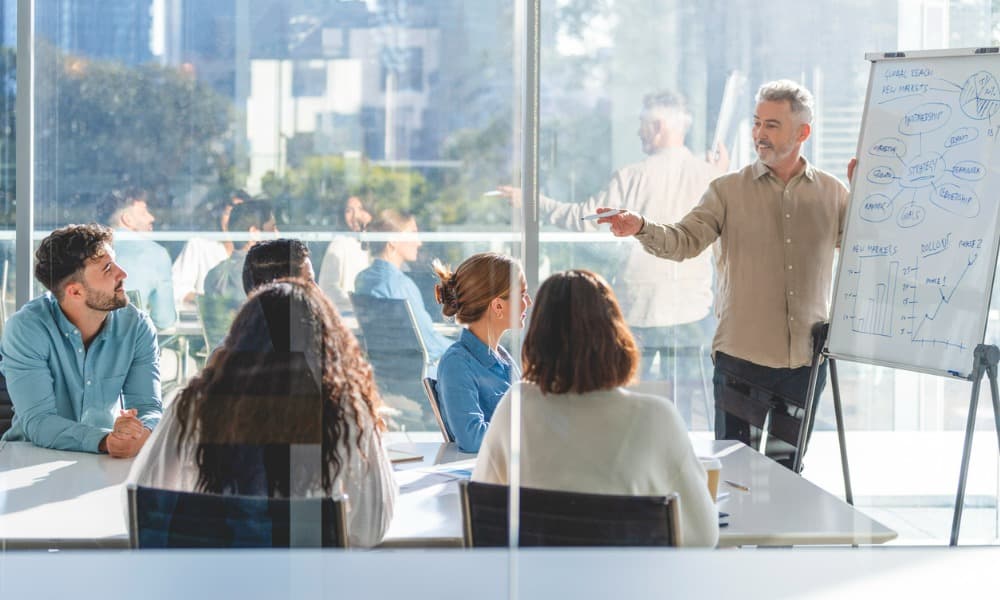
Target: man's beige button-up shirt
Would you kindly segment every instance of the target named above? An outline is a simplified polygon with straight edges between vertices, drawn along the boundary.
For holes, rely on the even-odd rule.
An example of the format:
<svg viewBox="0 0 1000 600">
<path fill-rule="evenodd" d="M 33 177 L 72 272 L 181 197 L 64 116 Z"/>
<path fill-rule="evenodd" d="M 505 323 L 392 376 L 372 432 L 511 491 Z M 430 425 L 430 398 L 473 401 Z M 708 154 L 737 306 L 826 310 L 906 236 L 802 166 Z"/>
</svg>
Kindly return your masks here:
<svg viewBox="0 0 1000 600">
<path fill-rule="evenodd" d="M 717 278 L 716 312 L 719 321 L 713 344 L 713 353 L 719 351 L 756 364 L 774 368 L 797 368 L 811 363 L 811 329 L 814 323 L 828 319 L 834 252 L 842 237 L 849 191 L 837 178 L 805 162 L 803 169 L 786 184 L 759 161 L 743 169 L 713 180 L 697 207 L 672 226 L 648 222 L 636 237 L 647 251 L 664 259 L 683 260 L 697 256 L 718 239 L 719 245 L 716 262 Z"/>
</svg>

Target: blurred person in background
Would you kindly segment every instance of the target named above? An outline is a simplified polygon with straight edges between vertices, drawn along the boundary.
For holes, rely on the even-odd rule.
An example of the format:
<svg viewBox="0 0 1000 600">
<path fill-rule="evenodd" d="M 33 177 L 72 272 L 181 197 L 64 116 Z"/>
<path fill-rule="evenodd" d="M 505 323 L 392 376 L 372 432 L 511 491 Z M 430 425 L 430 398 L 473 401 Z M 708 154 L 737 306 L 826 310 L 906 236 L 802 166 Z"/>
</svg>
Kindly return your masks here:
<svg viewBox="0 0 1000 600">
<path fill-rule="evenodd" d="M 371 260 L 369 252 L 364 248 L 358 236 L 338 235 L 333 237 L 323 257 L 318 282 L 321 288 L 335 304 L 342 314 L 352 312 L 348 294 L 355 291 L 355 279 L 360 272 L 369 266 Z M 344 203 L 343 210 L 344 225 L 349 232 L 364 232 L 373 218 L 357 196 L 349 196 Z"/>
<path fill-rule="evenodd" d="M 194 303 L 197 295 L 204 294 L 204 281 L 208 271 L 230 256 L 234 250 L 234 242 L 214 240 L 198 237 L 194 237 L 187 241 L 171 267 L 177 305 L 189 306 Z M 218 219 L 220 231 L 227 232 L 231 213 L 234 206 L 251 200 L 251 196 L 244 190 L 235 190 L 222 207 Z"/>
<path fill-rule="evenodd" d="M 583 216 L 594 213 L 597 207 L 613 207 L 631 210 L 658 222 L 675 222 L 696 205 L 712 180 L 724 173 L 728 166 L 728 152 L 721 145 L 705 159 L 695 156 L 685 145 L 685 139 L 693 121 L 683 96 L 671 90 L 661 90 L 644 96 L 637 133 L 645 159 L 616 170 L 605 188 L 581 203 L 562 202 L 543 196 L 538 197 L 541 221 L 572 231 L 598 231 L 595 222 L 581 220 Z M 707 346 L 716 322 L 711 316 L 713 275 L 711 255 L 705 254 L 683 263 L 669 263 L 658 259 L 636 244 L 631 246 L 612 280 L 628 324 L 639 342 L 642 354 L 640 379 L 673 380 L 672 366 L 678 346 Z M 674 394 L 683 414 L 690 422 L 690 399 L 687 393 Z M 517 205 L 520 201 L 520 190 L 502 185 L 499 189 Z"/>
<path fill-rule="evenodd" d="M 172 326 L 177 318 L 171 273 L 171 262 L 168 251 L 157 242 L 147 239 L 117 239 L 115 243 L 116 261 L 129 275 L 126 286 L 128 291 L 138 292 L 141 303 L 137 308 L 148 312 L 155 326 L 161 330 Z M 155 217 L 149 210 L 146 191 L 136 188 L 131 188 L 121 191 L 117 190 L 106 194 L 98 204 L 97 213 L 100 222 L 110 226 L 117 232 L 128 232 L 143 235 L 152 231 Z"/>
<path fill-rule="evenodd" d="M 270 203 L 262 200 L 252 200 L 236 205 L 232 210 L 228 225 L 231 232 L 248 234 L 247 240 L 237 242 L 238 246 L 230 256 L 211 269 L 206 276 L 204 286 L 205 294 L 197 297 L 198 306 L 207 338 L 211 347 L 216 347 L 223 337 L 238 309 L 247 297 L 243 287 L 243 276 L 244 264 L 247 253 L 265 235 L 277 233 L 276 221 Z"/>
<path fill-rule="evenodd" d="M 376 258 L 368 268 L 359 273 L 355 281 L 355 293 L 382 298 L 392 298 L 408 300 L 431 361 L 437 361 L 452 342 L 434 329 L 432 319 L 428 312 L 418 287 L 402 270 L 403 265 L 416 261 L 421 242 L 416 235 L 406 235 L 392 241 L 368 241 L 369 250 Z M 415 218 L 390 209 L 382 212 L 377 219 L 370 224 L 368 231 L 372 233 L 397 233 L 416 234 L 418 230 Z"/>
</svg>

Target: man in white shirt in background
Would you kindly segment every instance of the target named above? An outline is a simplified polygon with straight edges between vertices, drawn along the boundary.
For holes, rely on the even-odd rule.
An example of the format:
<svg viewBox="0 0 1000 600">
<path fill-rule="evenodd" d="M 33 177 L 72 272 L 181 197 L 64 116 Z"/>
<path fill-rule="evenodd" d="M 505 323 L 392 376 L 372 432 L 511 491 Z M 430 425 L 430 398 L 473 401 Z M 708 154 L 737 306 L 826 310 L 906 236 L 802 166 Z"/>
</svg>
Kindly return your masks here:
<svg viewBox="0 0 1000 600">
<path fill-rule="evenodd" d="M 370 265 L 371 260 L 369 252 L 363 248 L 358 237 L 343 235 L 333 237 L 322 260 L 318 282 L 322 290 L 334 303 L 341 313 L 354 312 L 347 293 L 354 291 L 354 281 L 358 274 Z M 350 232 L 363 232 L 373 217 L 367 210 L 358 196 L 350 196 L 345 200 L 343 214 L 344 224 Z"/>
<path fill-rule="evenodd" d="M 216 240 L 193 236 L 185 245 L 172 265 L 172 275 L 176 304 L 180 306 L 192 309 L 197 295 L 204 294 L 204 282 L 208 271 L 232 255 L 234 248 L 233 242 Z M 245 190 L 235 190 L 227 202 L 223 205 L 219 214 L 219 231 L 227 232 L 230 215 L 234 206 L 251 200 L 251 196 Z"/>
<path fill-rule="evenodd" d="M 539 197 L 539 218 L 561 228 L 576 231 L 598 231 L 596 222 L 580 220 L 583 216 L 594 213 L 597 207 L 618 207 L 642 214 L 657 222 L 676 222 L 696 205 L 712 179 L 723 174 L 728 166 L 728 153 L 722 145 L 706 159 L 698 158 L 683 144 L 693 119 L 682 96 L 668 89 L 645 95 L 640 115 L 638 133 L 646 159 L 623 167 L 614 173 L 606 187 L 582 203 L 560 202 L 544 196 Z M 709 343 L 715 323 L 709 316 L 712 305 L 712 260 L 708 253 L 680 264 L 664 261 L 645 252 L 639 244 L 634 244 L 611 280 L 628 324 L 638 340 L 642 354 L 640 379 L 673 380 L 672 366 L 677 347 L 696 347 Z M 690 393 L 678 391 L 674 381 L 674 399 L 690 427 Z M 502 185 L 499 190 L 512 199 L 516 206 L 520 200 L 520 190 Z M 659 373 L 650 373 L 657 353 L 660 357 Z M 703 359 L 695 353 L 696 360 Z"/>
</svg>

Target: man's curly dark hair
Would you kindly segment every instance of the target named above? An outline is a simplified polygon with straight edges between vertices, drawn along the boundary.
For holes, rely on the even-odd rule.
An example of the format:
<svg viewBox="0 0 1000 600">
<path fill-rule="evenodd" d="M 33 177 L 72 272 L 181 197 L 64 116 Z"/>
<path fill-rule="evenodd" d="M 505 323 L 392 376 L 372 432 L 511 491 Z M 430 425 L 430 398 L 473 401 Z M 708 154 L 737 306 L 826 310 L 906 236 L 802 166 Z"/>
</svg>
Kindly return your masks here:
<svg viewBox="0 0 1000 600">
<path fill-rule="evenodd" d="M 95 223 L 83 225 L 71 225 L 55 230 L 43 240 L 35 253 L 36 263 L 34 272 L 36 279 L 60 300 L 64 292 L 65 283 L 79 276 L 89 259 L 102 255 L 104 251 L 103 244 L 112 242 L 113 233 L 110 228 Z"/>
</svg>

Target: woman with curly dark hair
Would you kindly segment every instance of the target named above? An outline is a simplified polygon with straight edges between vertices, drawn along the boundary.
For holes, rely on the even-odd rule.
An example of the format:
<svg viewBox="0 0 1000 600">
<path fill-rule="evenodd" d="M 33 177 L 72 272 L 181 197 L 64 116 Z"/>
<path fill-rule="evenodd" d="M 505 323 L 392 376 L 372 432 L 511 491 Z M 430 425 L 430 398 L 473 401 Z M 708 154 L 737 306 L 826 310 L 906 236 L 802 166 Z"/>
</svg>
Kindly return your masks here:
<svg viewBox="0 0 1000 600">
<path fill-rule="evenodd" d="M 384 425 L 378 414 L 381 403 L 370 366 L 363 357 L 358 342 L 341 321 L 331 303 L 314 283 L 295 279 L 284 279 L 258 287 L 239 311 L 222 346 L 215 351 L 203 371 L 192 380 L 166 412 L 155 436 L 136 460 L 130 480 L 140 485 L 182 491 L 279 497 L 302 497 L 345 493 L 349 496 L 348 529 L 351 546 L 370 546 L 379 542 L 387 529 L 397 492 L 389 460 L 380 442 Z"/>
</svg>

